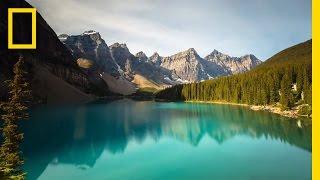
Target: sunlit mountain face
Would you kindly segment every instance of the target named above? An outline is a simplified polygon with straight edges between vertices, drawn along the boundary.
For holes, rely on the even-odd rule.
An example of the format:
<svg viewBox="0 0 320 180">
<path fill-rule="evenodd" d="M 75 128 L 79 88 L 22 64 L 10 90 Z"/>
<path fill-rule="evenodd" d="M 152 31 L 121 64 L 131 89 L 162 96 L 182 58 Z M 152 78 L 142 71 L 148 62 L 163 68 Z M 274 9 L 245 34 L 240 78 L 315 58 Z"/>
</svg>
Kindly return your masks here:
<svg viewBox="0 0 320 180">
<path fill-rule="evenodd" d="M 90 178 L 99 177 L 100 169 L 104 168 L 109 172 L 104 177 L 114 177 L 118 174 L 114 166 L 122 164 L 124 173 L 119 177 L 126 177 L 133 167 L 128 164 L 137 163 L 136 159 L 149 157 L 152 158 L 141 163 L 141 168 L 150 168 L 154 166 L 148 163 L 153 163 L 160 166 L 172 167 L 163 161 L 168 155 L 174 163 L 181 163 L 187 160 L 185 156 L 181 157 L 183 153 L 187 153 L 198 161 L 202 159 L 224 156 L 229 152 L 238 153 L 244 158 L 246 153 L 253 151 L 257 161 L 270 161 L 264 158 L 274 158 L 278 156 L 294 160 L 295 153 L 302 153 L 298 162 L 307 167 L 311 156 L 311 125 L 305 120 L 297 124 L 297 121 L 264 112 L 255 112 L 245 108 L 226 105 L 215 105 L 180 103 L 164 103 L 124 100 L 103 104 L 97 103 L 76 107 L 42 107 L 32 110 L 32 119 L 25 121 L 22 125 L 25 136 L 25 141 L 23 147 L 26 161 L 25 168 L 30 179 L 54 179 L 54 173 L 64 173 L 64 169 L 70 169 L 70 173 L 65 173 L 63 177 L 76 178 L 72 172 L 80 173 L 82 178 Z M 225 167 L 233 163 L 242 163 L 244 167 L 253 165 L 249 162 L 235 159 L 220 165 Z M 268 154 L 264 157 L 262 153 L 270 150 L 276 154 Z M 200 170 L 195 167 L 191 173 L 197 174 Z M 146 174 L 138 170 L 137 178 Z M 287 155 L 281 153 L 283 148 L 288 150 Z M 306 168 L 305 177 L 310 172 Z M 149 174 L 151 179 L 157 174 Z M 172 156 L 181 150 L 181 154 Z M 233 149 L 233 145 L 238 147 Z M 293 169 L 297 167 L 288 167 Z"/>
</svg>

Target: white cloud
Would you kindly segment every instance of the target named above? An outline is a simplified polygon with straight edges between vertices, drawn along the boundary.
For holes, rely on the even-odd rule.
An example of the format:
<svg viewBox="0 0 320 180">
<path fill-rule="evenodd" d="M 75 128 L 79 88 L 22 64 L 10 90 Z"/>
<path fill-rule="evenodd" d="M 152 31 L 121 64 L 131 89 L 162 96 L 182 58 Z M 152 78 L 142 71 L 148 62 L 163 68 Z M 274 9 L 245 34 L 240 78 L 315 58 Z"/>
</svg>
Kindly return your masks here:
<svg viewBox="0 0 320 180">
<path fill-rule="evenodd" d="M 231 0 L 227 1 L 221 0 L 201 0 L 197 1 L 187 0 L 173 0 L 169 1 L 163 0 L 89 0 L 27 0 L 37 8 L 51 26 L 58 33 L 79 34 L 86 30 L 93 29 L 99 31 L 109 45 L 115 42 L 120 42 L 127 43 L 133 54 L 143 49 L 149 55 L 156 51 L 165 56 L 193 47 L 203 56 L 209 53 L 215 48 L 231 55 L 238 56 L 248 53 L 252 53 L 263 59 L 268 57 L 280 50 L 294 44 L 310 38 L 311 34 L 311 20 L 309 2 L 297 0 L 282 0 L 287 2 L 271 0 L 267 1 L 255 0 Z"/>
</svg>

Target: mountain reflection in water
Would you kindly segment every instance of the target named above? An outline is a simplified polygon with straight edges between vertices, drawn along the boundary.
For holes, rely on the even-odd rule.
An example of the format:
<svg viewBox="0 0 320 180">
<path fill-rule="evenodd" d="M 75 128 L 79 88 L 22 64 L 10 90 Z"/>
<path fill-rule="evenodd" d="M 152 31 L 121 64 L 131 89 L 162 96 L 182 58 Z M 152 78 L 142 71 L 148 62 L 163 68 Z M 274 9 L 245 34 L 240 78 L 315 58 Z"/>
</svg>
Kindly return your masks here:
<svg viewBox="0 0 320 180">
<path fill-rule="evenodd" d="M 269 139 L 276 139 L 280 141 L 302 149 L 311 152 L 311 123 L 308 121 L 302 121 L 302 127 L 297 126 L 296 120 L 283 117 L 266 112 L 256 112 L 244 107 L 227 105 L 216 105 L 181 103 L 160 103 L 148 101 L 142 101 L 121 100 L 103 104 L 91 104 L 79 107 L 44 107 L 34 109 L 31 114 L 32 119 L 23 122 L 22 127 L 25 136 L 25 140 L 23 146 L 23 151 L 26 161 L 25 168 L 28 174 L 28 179 L 37 179 L 43 172 L 49 164 L 70 164 L 84 169 L 93 167 L 98 159 L 105 150 L 113 154 L 120 153 L 125 153 L 128 143 L 133 140 L 142 143 L 148 136 L 157 142 L 162 138 L 170 138 L 180 142 L 186 143 L 196 147 L 200 144 L 203 137 L 207 134 L 214 141 L 221 145 L 236 136 L 241 135 L 248 136 L 255 139 L 264 138 Z"/>
</svg>

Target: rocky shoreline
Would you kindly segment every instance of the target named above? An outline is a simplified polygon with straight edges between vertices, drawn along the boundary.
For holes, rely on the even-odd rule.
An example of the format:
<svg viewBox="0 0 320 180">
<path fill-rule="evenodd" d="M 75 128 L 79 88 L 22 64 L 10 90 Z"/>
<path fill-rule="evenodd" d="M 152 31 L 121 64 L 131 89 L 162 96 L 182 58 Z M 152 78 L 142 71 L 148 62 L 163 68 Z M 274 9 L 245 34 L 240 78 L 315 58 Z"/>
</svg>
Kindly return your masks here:
<svg viewBox="0 0 320 180">
<path fill-rule="evenodd" d="M 248 107 L 252 110 L 257 111 L 267 111 L 273 113 L 278 114 L 282 116 L 293 118 L 305 117 L 311 119 L 311 114 L 310 116 L 306 115 L 303 115 L 299 114 L 299 107 L 301 106 L 296 106 L 294 107 L 290 110 L 281 110 L 281 108 L 277 105 L 252 105 L 235 103 L 216 101 L 187 101 L 185 102 L 192 103 L 205 103 L 220 104 L 224 104 L 240 106 L 244 106 Z"/>
<path fill-rule="evenodd" d="M 286 110 L 282 111 L 280 107 L 269 105 L 263 106 L 251 105 L 250 108 L 251 110 L 258 111 L 265 110 L 263 111 L 268 111 L 272 113 L 278 114 L 286 117 L 295 118 L 301 117 L 298 112 L 298 108 L 294 108 L 290 110 Z"/>
</svg>

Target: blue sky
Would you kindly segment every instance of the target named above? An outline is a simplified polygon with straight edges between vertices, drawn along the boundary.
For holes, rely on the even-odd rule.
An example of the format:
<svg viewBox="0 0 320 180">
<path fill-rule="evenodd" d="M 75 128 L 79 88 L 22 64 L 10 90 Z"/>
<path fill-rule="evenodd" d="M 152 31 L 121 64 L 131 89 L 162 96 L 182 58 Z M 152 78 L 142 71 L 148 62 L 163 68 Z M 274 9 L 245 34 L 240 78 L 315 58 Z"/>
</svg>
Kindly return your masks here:
<svg viewBox="0 0 320 180">
<path fill-rule="evenodd" d="M 37 8 L 57 34 L 65 33 L 75 35 L 91 29 L 99 31 L 109 46 L 115 42 L 126 43 L 132 53 L 143 51 L 149 56 L 156 51 L 163 56 L 168 56 L 192 47 L 196 49 L 200 56 L 204 56 L 216 49 L 232 56 L 239 56 L 250 53 L 255 55 L 263 61 L 279 51 L 293 45 L 311 39 L 311 0 L 50 0 L 26 0 Z"/>
</svg>

